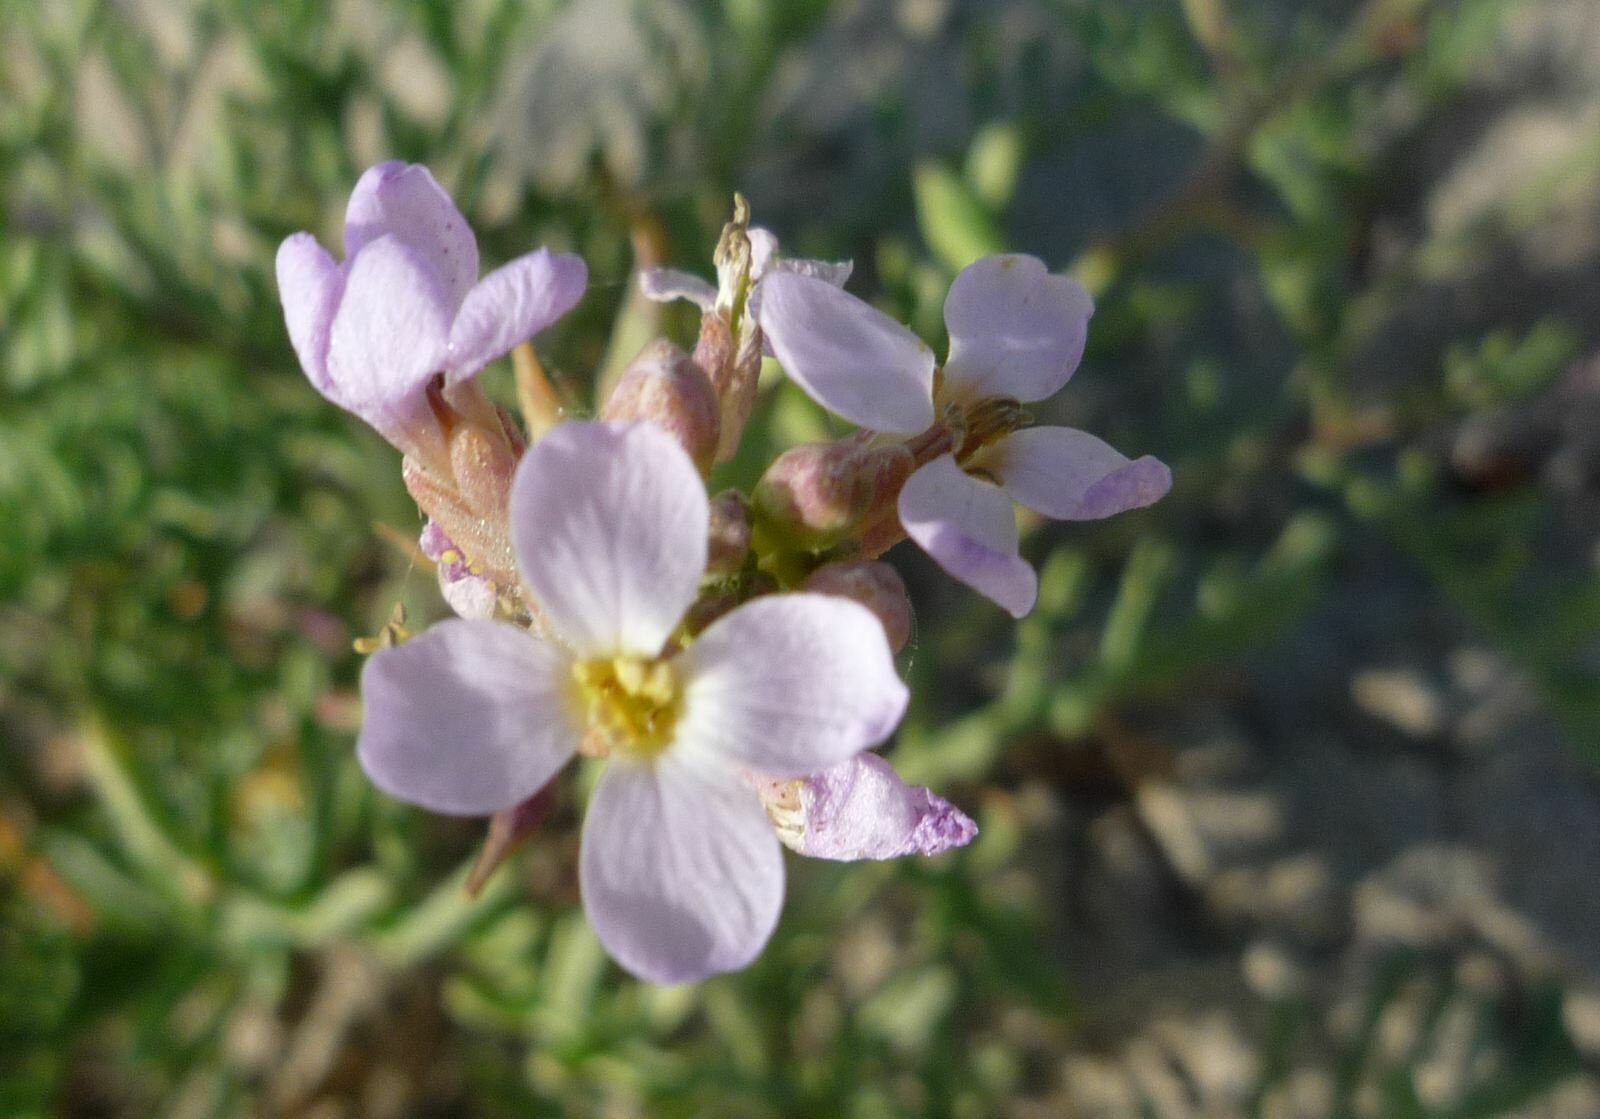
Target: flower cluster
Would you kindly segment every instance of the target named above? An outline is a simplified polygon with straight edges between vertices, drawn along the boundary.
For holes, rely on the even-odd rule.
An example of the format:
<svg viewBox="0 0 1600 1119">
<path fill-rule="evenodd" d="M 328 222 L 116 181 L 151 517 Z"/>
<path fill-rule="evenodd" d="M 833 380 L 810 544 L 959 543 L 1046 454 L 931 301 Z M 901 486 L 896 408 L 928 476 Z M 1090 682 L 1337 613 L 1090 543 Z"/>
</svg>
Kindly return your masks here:
<svg viewBox="0 0 1600 1119">
<path fill-rule="evenodd" d="M 910 331 L 844 291 L 850 265 L 783 258 L 772 235 L 750 225 L 742 198 L 715 251 L 716 283 L 664 269 L 640 277 L 648 297 L 692 300 L 703 313 L 693 352 L 653 341 L 615 383 L 593 420 L 569 419 L 541 401 L 538 362 L 525 342 L 578 303 L 588 278 L 581 259 L 540 249 L 478 279 L 478 249 L 462 215 L 425 167 L 387 163 L 365 173 L 348 203 L 342 264 L 302 232 L 282 244 L 277 271 L 290 339 L 314 387 L 370 424 L 402 451 L 404 480 L 427 519 L 419 542 L 456 617 L 412 638 L 394 626 L 364 666 L 359 761 L 380 790 L 434 812 L 491 818 L 484 873 L 546 812 L 550 783 L 575 755 L 606 759 L 585 815 L 578 872 L 585 908 L 606 950 L 629 971 L 658 983 L 690 980 L 746 966 L 768 941 L 783 904 L 782 844 L 806 856 L 850 861 L 936 853 L 970 842 L 977 828 L 963 812 L 927 789 L 907 785 L 874 750 L 892 735 L 909 698 L 894 663 L 911 630 L 911 608 L 899 575 L 878 557 L 907 536 L 949 572 L 1020 618 L 1033 606 L 1036 576 L 1019 554 L 1013 500 L 1056 519 L 1097 519 L 1159 499 L 1171 478 L 1156 459 L 1129 460 L 1086 432 L 1030 425 L 1022 405 L 1049 397 L 1070 378 L 1082 354 L 1092 302 L 1080 286 L 1025 255 L 985 258 L 960 274 L 945 306 L 951 349 L 944 364 Z M 774 460 L 752 492 L 707 494 L 706 478 L 737 449 L 767 356 L 822 406 L 860 429 L 836 442 L 793 447 Z M 525 430 L 474 385 L 476 372 L 514 349 L 525 385 Z"/>
</svg>

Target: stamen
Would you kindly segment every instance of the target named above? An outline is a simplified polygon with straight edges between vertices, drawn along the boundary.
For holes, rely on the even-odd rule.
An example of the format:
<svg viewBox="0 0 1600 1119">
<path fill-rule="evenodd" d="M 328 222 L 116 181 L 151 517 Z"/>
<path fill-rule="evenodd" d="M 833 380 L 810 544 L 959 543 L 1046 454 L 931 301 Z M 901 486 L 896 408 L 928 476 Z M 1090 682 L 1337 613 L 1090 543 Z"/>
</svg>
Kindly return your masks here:
<svg viewBox="0 0 1600 1119">
<path fill-rule="evenodd" d="M 591 729 L 610 749 L 644 759 L 656 756 L 670 744 L 681 708 L 682 690 L 670 661 L 660 659 L 623 656 L 579 662 L 573 667 L 573 680 Z"/>
</svg>

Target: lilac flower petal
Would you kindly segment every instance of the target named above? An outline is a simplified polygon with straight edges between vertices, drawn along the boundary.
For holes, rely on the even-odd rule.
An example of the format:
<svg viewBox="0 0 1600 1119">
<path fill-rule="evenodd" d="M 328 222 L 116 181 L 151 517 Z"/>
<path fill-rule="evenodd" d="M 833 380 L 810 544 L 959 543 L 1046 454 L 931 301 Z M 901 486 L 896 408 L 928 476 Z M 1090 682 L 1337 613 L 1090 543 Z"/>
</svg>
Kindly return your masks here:
<svg viewBox="0 0 1600 1119">
<path fill-rule="evenodd" d="M 1016 501 L 1057 520 L 1092 520 L 1152 504 L 1170 490 L 1171 471 L 1151 455 L 1132 461 L 1098 438 L 1080 430 L 1057 427 L 1033 427 L 1014 432 L 988 450 L 982 462 Z"/>
<path fill-rule="evenodd" d="M 422 388 L 443 363 L 452 310 L 435 274 L 414 249 L 387 235 L 367 244 L 349 264 L 343 297 L 331 323 L 327 368 L 332 399 L 371 421 Z"/>
<path fill-rule="evenodd" d="M 984 257 L 965 268 L 954 280 L 943 309 L 950 338 L 950 352 L 944 371 L 946 386 L 959 399 L 974 400 L 992 396 L 1009 396 L 1026 403 L 1051 396 L 1069 381 L 1083 354 L 1093 302 L 1087 291 L 1071 277 L 1050 274 L 1040 260 L 1023 254 Z"/>
<path fill-rule="evenodd" d="M 513 543 L 522 575 L 554 630 L 582 656 L 656 655 L 696 596 L 706 561 L 710 505 L 701 478 L 687 454 L 669 435 L 653 425 L 570 422 L 557 426 L 526 452 L 514 479 L 509 506 Z"/>
<path fill-rule="evenodd" d="M 780 846 L 755 793 L 733 774 L 687 766 L 669 754 L 650 765 L 613 760 L 605 769 L 587 809 L 580 858 L 580 885 L 585 909 L 601 943 L 621 965 L 639 977 L 659 984 L 692 981 L 747 966 L 768 941 L 781 911 L 785 878 Z"/>
<path fill-rule="evenodd" d="M 714 307 L 717 294 L 716 288 L 706 280 L 691 273 L 671 268 L 654 268 L 643 270 L 639 276 L 640 292 L 647 298 L 655 302 L 667 303 L 679 300 L 685 300 L 694 304 L 703 312 L 709 311 Z"/>
<path fill-rule="evenodd" d="M 469 226 L 449 196 L 425 166 L 391 161 L 376 165 L 363 174 L 352 193 L 346 213 L 345 238 L 346 260 L 353 260 L 364 247 L 384 236 L 393 236 L 417 252 L 439 281 L 443 295 L 452 310 L 459 307 L 478 278 L 478 248 Z"/>
<path fill-rule="evenodd" d="M 924 787 L 906 785 L 884 758 L 866 751 L 799 782 L 802 828 L 788 845 L 802 855 L 833 860 L 889 859 L 912 854 L 933 855 L 968 844 L 977 834 L 977 825 L 956 807 Z"/>
<path fill-rule="evenodd" d="M 934 364 L 933 352 L 914 334 L 876 309 L 822 279 L 779 270 L 767 276 L 760 285 L 759 324 L 785 371 L 821 406 L 858 425 L 877 431 L 906 433 L 923 431 L 935 417 L 931 395 Z"/>
<path fill-rule="evenodd" d="M 514 260 L 486 276 L 469 290 L 451 328 L 446 366 L 451 384 L 464 380 L 523 341 L 545 329 L 571 309 L 583 295 L 587 282 L 587 267 L 581 258 L 571 253 L 554 254 L 543 248 Z"/>
<path fill-rule="evenodd" d="M 999 487 L 969 475 L 947 454 L 918 469 L 907 481 L 899 496 L 899 513 L 905 532 L 949 573 L 1020 618 L 1031 610 L 1037 595 L 1037 576 L 1018 553 L 1018 535 L 1010 496 Z"/>
<path fill-rule="evenodd" d="M 333 390 L 326 367 L 331 323 L 343 289 L 343 273 L 339 266 L 310 233 L 302 232 L 290 236 L 281 245 L 276 258 L 277 280 L 290 339 L 305 372 L 318 391 L 331 398 Z"/>
<path fill-rule="evenodd" d="M 376 786 L 397 798 L 441 814 L 489 816 L 536 793 L 573 756 L 581 737 L 581 724 L 570 700 L 570 658 L 558 648 L 508 624 L 448 619 L 405 643 L 372 654 L 363 669 L 361 684 L 365 712 L 357 748 L 362 766 Z"/>
<path fill-rule="evenodd" d="M 830 595 L 799 593 L 755 599 L 713 623 L 680 658 L 687 684 L 678 729 L 678 748 L 779 776 L 799 776 L 824 769 L 888 738 L 904 712 L 909 692 L 898 676 L 883 628 L 873 613 L 858 603 Z"/>
</svg>

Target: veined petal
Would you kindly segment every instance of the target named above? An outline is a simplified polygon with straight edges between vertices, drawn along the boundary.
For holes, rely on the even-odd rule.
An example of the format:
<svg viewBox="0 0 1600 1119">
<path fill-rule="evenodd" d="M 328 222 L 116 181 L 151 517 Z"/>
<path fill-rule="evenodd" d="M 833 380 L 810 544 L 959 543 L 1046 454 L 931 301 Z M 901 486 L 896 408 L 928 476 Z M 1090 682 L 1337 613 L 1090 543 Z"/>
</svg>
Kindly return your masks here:
<svg viewBox="0 0 1600 1119">
<path fill-rule="evenodd" d="M 784 874 L 780 845 L 755 793 L 732 773 L 690 767 L 668 755 L 649 765 L 614 760 L 605 768 L 586 812 L 580 858 L 580 883 L 585 910 L 603 946 L 624 968 L 644 979 L 661 984 L 693 981 L 748 965 L 768 941 L 782 909 Z"/>
<path fill-rule="evenodd" d="M 1034 427 L 1016 431 L 985 451 L 983 463 L 1015 500 L 1045 515 L 1060 520 L 1093 520 L 1152 504 L 1167 493 L 1171 484 L 1171 469 L 1150 455 L 1132 461 L 1098 438 L 1080 430 L 1057 427 Z"/>
<path fill-rule="evenodd" d="M 905 532 L 950 574 L 1002 606 L 1015 617 L 1023 617 L 1031 610 L 1037 595 L 1037 576 L 1018 553 L 1018 535 L 1010 496 L 999 487 L 967 474 L 948 454 L 932 461 L 912 474 L 899 495 L 899 513 Z"/>
<path fill-rule="evenodd" d="M 553 254 L 542 248 L 494 270 L 470 289 L 461 305 L 449 334 L 449 352 L 446 365 L 451 383 L 459 382 L 555 322 L 580 301 L 587 284 L 587 267 L 581 258 L 571 253 Z"/>
<path fill-rule="evenodd" d="M 367 244 L 348 265 L 343 296 L 331 324 L 327 366 L 331 399 L 371 420 L 420 390 L 441 365 L 452 312 L 433 272 L 412 248 L 387 235 Z"/>
<path fill-rule="evenodd" d="M 793 782 L 797 804 L 788 827 L 780 834 L 790 848 L 805 856 L 843 861 L 894 858 L 913 854 L 932 855 L 969 843 L 977 834 L 977 825 L 956 807 L 924 787 L 906 785 L 886 759 L 866 751 L 821 772 Z"/>
<path fill-rule="evenodd" d="M 950 352 L 944 369 L 945 385 L 957 398 L 970 401 L 993 396 L 1009 396 L 1025 403 L 1045 399 L 1063 387 L 1080 363 L 1094 306 L 1088 292 L 1071 277 L 1050 274 L 1041 260 L 1030 256 L 1009 254 L 983 258 L 966 267 L 954 280 L 945 303 L 945 319 L 950 338 Z"/>
<path fill-rule="evenodd" d="M 357 747 L 361 764 L 375 785 L 392 796 L 435 812 L 468 816 L 491 815 L 536 793 L 573 756 L 581 737 L 581 725 L 570 699 L 571 659 L 564 651 L 506 623 L 447 619 L 403 644 L 374 653 L 363 668 L 361 686 L 365 712 Z"/>
<path fill-rule="evenodd" d="M 304 371 L 318 391 L 335 400 L 327 369 L 330 328 L 343 288 L 343 273 L 339 266 L 310 233 L 300 232 L 289 237 L 281 245 L 276 258 L 276 275 L 290 339 Z"/>
<path fill-rule="evenodd" d="M 666 433 L 648 423 L 570 422 L 557 426 L 525 453 L 513 483 L 509 507 L 513 542 L 521 573 L 555 632 L 582 656 L 656 655 L 695 597 L 706 564 L 709 504 L 702 480 L 686 452 Z"/>
<path fill-rule="evenodd" d="M 640 291 L 647 298 L 655 302 L 667 303 L 682 299 L 693 303 L 703 312 L 710 311 L 715 304 L 717 294 L 716 287 L 703 278 L 688 272 L 671 268 L 652 268 L 641 271 L 639 278 Z"/>
<path fill-rule="evenodd" d="M 393 236 L 414 250 L 426 266 L 436 274 L 443 295 L 452 310 L 459 307 L 478 278 L 479 261 L 475 239 L 467 223 L 451 199 L 425 166 L 392 161 L 370 167 L 356 183 L 347 208 L 345 231 L 346 259 L 354 259 L 363 248 L 383 236 Z"/>
<path fill-rule="evenodd" d="M 862 427 L 885 432 L 909 433 L 925 430 L 935 418 L 932 401 L 933 353 L 914 333 L 867 304 L 820 278 L 778 269 L 761 280 L 758 322 L 785 372 L 822 407 Z"/>
<path fill-rule="evenodd" d="M 679 659 L 685 678 L 684 704 L 674 748 L 779 776 L 798 776 L 822 770 L 888 738 L 905 710 L 909 692 L 898 676 L 883 628 L 871 611 L 855 602 L 826 594 L 795 593 L 754 599 L 712 624 Z"/>
</svg>

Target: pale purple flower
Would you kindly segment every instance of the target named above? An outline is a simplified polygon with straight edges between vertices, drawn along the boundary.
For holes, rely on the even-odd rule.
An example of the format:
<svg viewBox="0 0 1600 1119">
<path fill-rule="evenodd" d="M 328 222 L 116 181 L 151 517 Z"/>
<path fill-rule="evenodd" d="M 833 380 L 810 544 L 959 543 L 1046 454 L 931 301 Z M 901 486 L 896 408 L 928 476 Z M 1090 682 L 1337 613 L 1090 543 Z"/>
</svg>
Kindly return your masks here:
<svg viewBox="0 0 1600 1119">
<path fill-rule="evenodd" d="M 924 787 L 905 784 L 887 761 L 872 752 L 864 752 L 819 773 L 800 779 L 784 780 L 761 776 L 751 777 L 783 842 L 798 854 L 837 861 L 882 860 L 914 854 L 935 855 L 970 842 L 977 835 L 977 825 L 959 809 Z"/>
<path fill-rule="evenodd" d="M 745 966 L 767 942 L 781 909 L 784 874 L 778 839 L 746 772 L 797 777 L 826 770 L 887 738 L 908 700 L 881 627 L 867 608 L 838 597 L 801 593 L 760 597 L 721 617 L 680 652 L 671 639 L 697 595 L 707 558 L 710 505 L 695 465 L 668 435 L 648 424 L 567 423 L 528 449 L 512 487 L 509 512 L 517 563 L 551 636 L 547 639 L 502 622 L 451 620 L 369 659 L 361 678 L 366 714 L 357 749 L 366 772 L 381 789 L 412 804 L 454 815 L 492 815 L 532 796 L 580 749 L 609 754 L 584 821 L 579 877 L 586 910 L 603 945 L 629 971 L 658 983 L 692 980 Z"/>
<path fill-rule="evenodd" d="M 277 276 L 289 334 L 306 375 L 325 398 L 365 419 L 404 451 L 413 449 L 419 425 L 429 422 L 424 390 L 434 375 L 443 373 L 446 386 L 458 384 L 565 314 L 583 294 L 588 276 L 581 258 L 540 249 L 516 259 L 480 279 L 477 242 L 462 215 L 425 166 L 388 162 L 371 167 L 355 185 L 345 214 L 345 260 L 337 263 L 309 232 L 296 233 L 284 241 L 277 255 Z"/>
<path fill-rule="evenodd" d="M 1046 399 L 1066 385 L 1082 358 L 1093 304 L 1087 292 L 1070 277 L 1053 275 L 1032 256 L 1006 255 L 982 258 L 962 271 L 952 285 L 944 309 L 951 347 L 935 392 L 935 356 L 914 334 L 870 305 L 826 283 L 800 275 L 773 275 L 765 283 L 759 324 L 787 373 L 822 406 L 867 429 L 906 434 L 925 431 L 938 419 L 952 431 L 954 448 L 919 467 L 899 493 L 899 514 L 906 533 L 951 574 L 1021 618 L 1031 610 L 1037 595 L 1037 575 L 1019 554 L 1013 500 L 1056 520 L 1092 520 L 1151 504 L 1170 489 L 1170 469 L 1152 456 L 1131 460 L 1091 434 L 1063 427 L 1026 427 L 1021 405 Z"/>
</svg>

